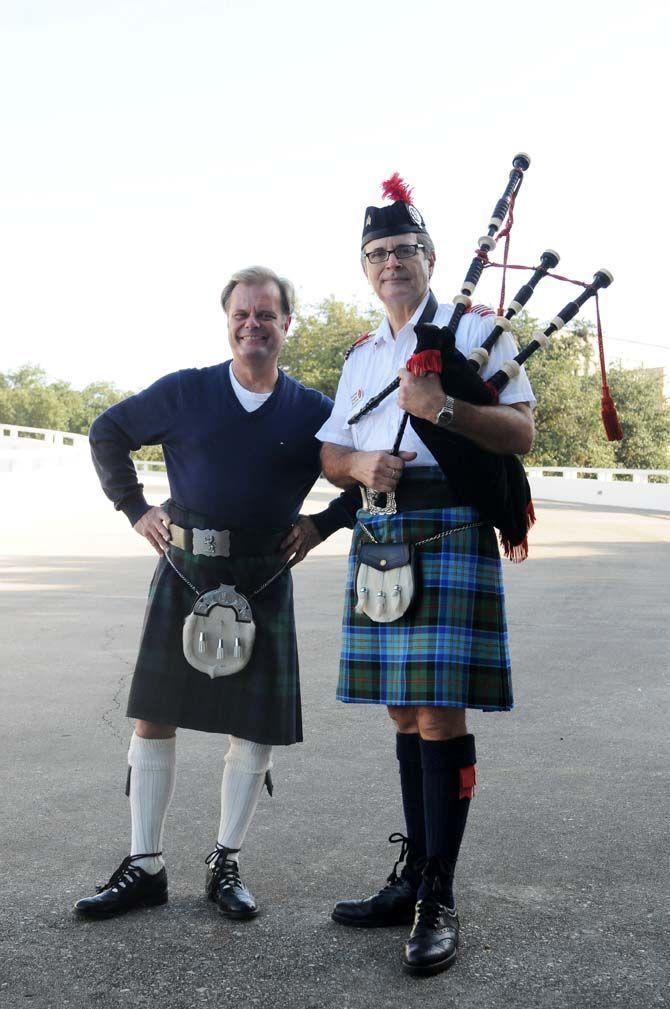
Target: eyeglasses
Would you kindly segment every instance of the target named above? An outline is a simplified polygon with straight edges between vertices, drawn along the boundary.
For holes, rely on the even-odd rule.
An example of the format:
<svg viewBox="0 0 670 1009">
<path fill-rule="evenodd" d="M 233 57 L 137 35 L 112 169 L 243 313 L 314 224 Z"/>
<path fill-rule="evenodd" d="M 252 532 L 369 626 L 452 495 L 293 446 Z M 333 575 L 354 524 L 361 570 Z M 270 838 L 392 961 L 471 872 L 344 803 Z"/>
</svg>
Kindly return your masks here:
<svg viewBox="0 0 670 1009">
<path fill-rule="evenodd" d="M 418 250 L 426 248 L 423 244 L 417 243 L 415 244 L 405 244 L 399 245 L 391 250 L 381 249 L 377 249 L 364 253 L 369 262 L 375 264 L 379 264 L 387 262 L 392 252 L 398 261 L 411 258 L 417 254 Z"/>
</svg>

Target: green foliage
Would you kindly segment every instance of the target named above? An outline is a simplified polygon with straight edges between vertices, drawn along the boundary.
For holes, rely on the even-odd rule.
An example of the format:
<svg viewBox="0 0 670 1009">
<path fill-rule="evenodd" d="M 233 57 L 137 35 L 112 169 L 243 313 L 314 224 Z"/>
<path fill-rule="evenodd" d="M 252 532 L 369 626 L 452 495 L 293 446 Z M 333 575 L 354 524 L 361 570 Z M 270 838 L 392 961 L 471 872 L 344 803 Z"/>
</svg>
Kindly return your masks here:
<svg viewBox="0 0 670 1009">
<path fill-rule="evenodd" d="M 652 469 L 670 467 L 670 403 L 664 398 L 661 371 L 652 369 L 627 370 L 620 364 L 608 370 L 608 381 L 624 433 L 624 441 L 607 442 L 600 414 L 601 376 L 596 356 L 593 326 L 589 324 L 577 324 L 551 339 L 548 347 L 532 356 L 527 365 L 528 375 L 538 402 L 535 414 L 536 438 L 532 452 L 524 461 L 529 465 L 561 465 Z M 513 328 L 521 346 L 526 344 L 537 327 L 535 320 L 522 313 Z"/>
<path fill-rule="evenodd" d="M 631 469 L 664 469 L 670 467 L 670 402 L 664 398 L 662 373 L 660 369 L 625 369 L 620 363 L 608 370 L 608 382 L 617 410 L 624 434 L 624 440 L 615 445 L 617 467 Z"/>
<path fill-rule="evenodd" d="M 49 383 L 45 372 L 35 365 L 27 364 L 12 372 L 0 373 L 0 421 L 9 424 L 87 434 L 93 420 L 107 408 L 132 394 L 120 390 L 110 382 L 91 383 L 80 391 L 72 388 L 69 383 L 59 380 Z M 161 446 L 148 446 L 135 453 L 136 458 L 163 461 Z"/>
<path fill-rule="evenodd" d="M 600 416 L 600 380 L 594 369 L 594 356 L 590 339 L 591 331 L 588 326 L 575 326 L 552 338 L 548 346 L 531 357 L 526 368 L 537 400 L 535 413 L 536 435 L 532 451 L 524 460 L 527 465 L 598 467 L 610 467 L 616 464 L 614 446 L 607 440 Z M 523 313 L 512 327 L 520 346 L 525 346 L 539 326 L 536 320 Z"/>
<path fill-rule="evenodd" d="M 578 324 L 554 337 L 547 348 L 532 356 L 526 368 L 537 399 L 535 445 L 525 461 L 528 465 L 670 469 L 670 403 L 664 399 L 661 371 L 650 369 L 626 370 L 620 364 L 610 369 L 608 379 L 626 438 L 620 443 L 608 443 L 600 416 L 600 371 L 595 360 L 592 326 Z M 0 422 L 86 434 L 95 416 L 130 394 L 107 382 L 91 383 L 79 392 L 63 381 L 49 382 L 43 369 L 28 363 L 14 371 L 0 375 Z M 361 309 L 329 297 L 310 311 L 298 313 L 292 334 L 287 338 L 279 365 L 296 379 L 333 397 L 336 390 L 346 351 L 357 336 L 378 326 L 382 314 L 372 308 Z M 512 323 L 519 346 L 526 346 L 539 324 L 524 312 Z M 147 446 L 134 455 L 140 459 L 162 461 L 161 446 Z"/>
<path fill-rule="evenodd" d="M 285 371 L 308 387 L 316 388 L 333 399 L 335 394 L 346 351 L 361 334 L 377 327 L 382 317 L 382 313 L 371 308 L 361 309 L 337 300 L 331 296 L 320 303 L 310 312 L 297 314 L 292 332 L 286 340 L 279 363 Z"/>
</svg>

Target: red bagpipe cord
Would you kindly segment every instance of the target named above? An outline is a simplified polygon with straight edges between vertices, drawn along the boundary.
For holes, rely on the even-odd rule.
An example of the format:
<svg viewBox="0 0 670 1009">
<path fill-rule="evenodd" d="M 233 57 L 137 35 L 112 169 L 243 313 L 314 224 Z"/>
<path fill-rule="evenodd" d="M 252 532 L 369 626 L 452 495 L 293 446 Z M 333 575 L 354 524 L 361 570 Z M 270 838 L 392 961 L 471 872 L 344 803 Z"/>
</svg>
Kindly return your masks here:
<svg viewBox="0 0 670 1009">
<path fill-rule="evenodd" d="M 624 437 L 624 432 L 620 422 L 615 403 L 612 399 L 607 382 L 607 374 L 604 361 L 604 349 L 602 341 L 602 325 L 600 321 L 600 304 L 596 290 L 595 295 L 595 310 L 596 332 L 598 343 L 598 357 L 600 364 L 600 415 L 606 436 L 608 441 L 622 441 Z M 496 266 L 503 269 L 503 284 L 500 289 L 500 307 L 497 315 L 503 315 L 503 308 L 505 296 L 505 274 L 508 269 L 524 269 L 531 271 L 534 266 L 525 266 L 507 261 L 507 243 L 503 262 L 493 262 L 485 255 L 484 266 Z M 573 284 L 580 288 L 589 288 L 585 281 L 575 281 L 569 276 L 563 276 L 559 273 L 554 273 L 548 270 L 546 276 L 553 276 L 556 281 L 563 281 L 567 284 Z"/>
<path fill-rule="evenodd" d="M 624 436 L 613 399 L 607 382 L 599 305 L 598 293 L 596 292 L 595 299 L 596 307 L 597 329 L 599 354 L 602 380 L 601 389 L 601 415 L 607 436 L 609 441 L 621 441 Z"/>
</svg>

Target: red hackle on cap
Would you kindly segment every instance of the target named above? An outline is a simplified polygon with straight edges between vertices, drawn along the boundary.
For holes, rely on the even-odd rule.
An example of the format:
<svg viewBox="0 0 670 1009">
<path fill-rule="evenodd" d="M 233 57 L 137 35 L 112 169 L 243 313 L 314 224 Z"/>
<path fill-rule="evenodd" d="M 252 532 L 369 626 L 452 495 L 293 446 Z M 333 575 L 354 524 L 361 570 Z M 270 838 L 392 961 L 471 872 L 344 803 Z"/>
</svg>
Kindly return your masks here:
<svg viewBox="0 0 670 1009">
<path fill-rule="evenodd" d="M 421 377 L 429 373 L 434 373 L 441 374 L 442 368 L 442 361 L 440 351 L 433 349 L 419 352 L 412 355 L 406 362 L 406 369 L 412 374 L 418 377 Z"/>
<path fill-rule="evenodd" d="M 412 197 L 413 189 L 406 184 L 396 171 L 391 177 L 382 183 L 382 191 L 383 197 L 392 200 L 393 202 L 400 201 L 412 205 L 413 202 Z"/>
</svg>

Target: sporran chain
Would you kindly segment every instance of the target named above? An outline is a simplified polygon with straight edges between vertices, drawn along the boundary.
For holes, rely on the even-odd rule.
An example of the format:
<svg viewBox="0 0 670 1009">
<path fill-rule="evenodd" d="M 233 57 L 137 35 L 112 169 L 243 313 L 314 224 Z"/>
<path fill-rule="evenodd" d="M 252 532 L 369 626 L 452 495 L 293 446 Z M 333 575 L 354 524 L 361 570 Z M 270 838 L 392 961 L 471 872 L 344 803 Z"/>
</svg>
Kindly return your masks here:
<svg viewBox="0 0 670 1009">
<path fill-rule="evenodd" d="M 458 532 L 464 531 L 468 529 L 479 527 L 485 524 L 482 520 L 464 524 L 423 539 L 413 544 L 413 546 L 418 547 L 434 541 L 448 537 Z M 379 544 L 379 542 L 367 528 L 363 522 L 359 522 L 361 527 L 372 543 Z"/>
<path fill-rule="evenodd" d="M 268 580 L 251 592 L 245 594 L 247 599 L 253 598 L 269 586 L 273 582 L 287 569 L 290 564 L 290 557 L 273 576 L 271 576 Z M 164 551 L 164 556 L 167 562 L 186 585 L 193 591 L 196 596 L 200 596 L 202 594 L 186 577 L 177 567 L 170 556 L 169 549 Z"/>
</svg>

